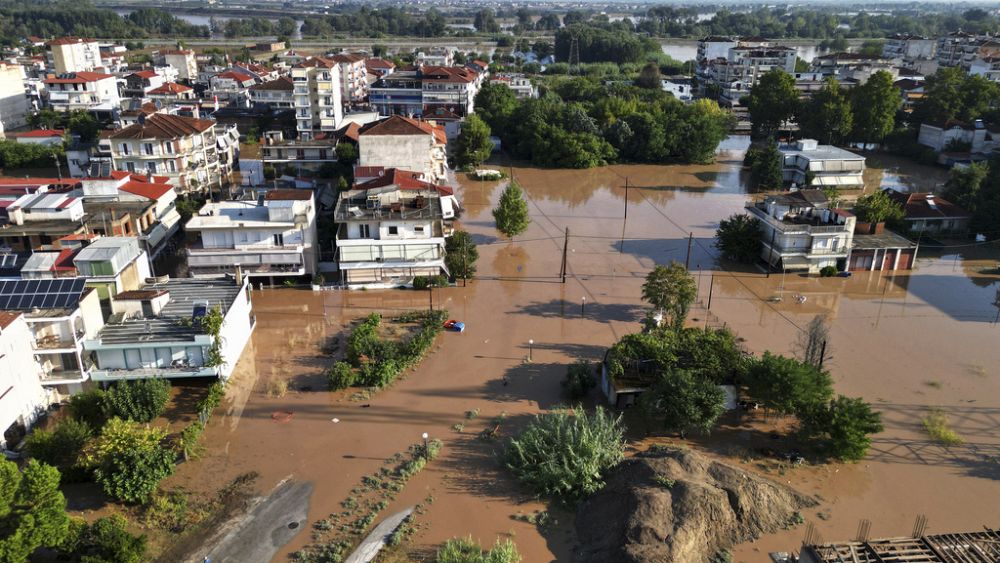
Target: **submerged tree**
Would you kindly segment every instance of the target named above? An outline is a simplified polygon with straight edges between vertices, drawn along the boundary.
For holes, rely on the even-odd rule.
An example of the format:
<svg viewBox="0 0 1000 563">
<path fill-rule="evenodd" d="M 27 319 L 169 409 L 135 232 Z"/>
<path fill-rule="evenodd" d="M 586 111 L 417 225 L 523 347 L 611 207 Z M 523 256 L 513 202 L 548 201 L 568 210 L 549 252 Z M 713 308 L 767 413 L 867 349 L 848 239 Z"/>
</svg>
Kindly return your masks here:
<svg viewBox="0 0 1000 563">
<path fill-rule="evenodd" d="M 774 138 L 785 121 L 791 119 L 797 112 L 799 104 L 799 94 L 795 87 L 795 79 L 780 68 L 775 68 L 760 76 L 757 84 L 752 87 L 747 104 L 752 123 L 752 131 L 754 136 L 760 138 Z"/>
<path fill-rule="evenodd" d="M 714 245 L 727 259 L 744 263 L 751 263 L 759 257 L 762 244 L 760 238 L 761 232 L 759 220 L 746 214 L 733 214 L 728 218 L 722 220 L 716 234 L 716 240 Z"/>
<path fill-rule="evenodd" d="M 473 114 L 468 116 L 462 124 L 460 133 L 457 139 L 454 157 L 458 167 L 474 167 L 479 165 L 490 157 L 493 150 L 493 144 L 490 138 L 491 133 L 490 128 L 479 116 Z"/>
<path fill-rule="evenodd" d="M 453 279 L 461 279 L 465 280 L 474 277 L 477 270 L 476 263 L 479 257 L 478 250 L 470 235 L 464 231 L 456 231 L 452 236 L 446 239 L 446 247 L 445 264 Z"/>
<path fill-rule="evenodd" d="M 644 412 L 649 419 L 661 422 L 665 428 L 677 431 L 683 439 L 689 431 L 709 432 L 725 409 L 725 392 L 709 379 L 702 375 L 685 370 L 670 370 L 662 375 L 652 387 L 641 395 L 640 403 Z"/>
<path fill-rule="evenodd" d="M 530 223 L 530 218 L 528 213 L 527 204 L 520 186 L 512 179 L 503 192 L 497 206 L 492 212 L 498 230 L 510 239 L 524 232 Z"/>
<path fill-rule="evenodd" d="M 842 395 L 829 402 L 815 405 L 799 415 L 802 422 L 803 433 L 810 438 L 817 438 L 823 441 L 822 447 L 832 456 L 843 460 L 856 461 L 862 459 L 866 454 L 871 444 L 870 435 L 883 431 L 880 413 L 871 410 L 871 406 L 860 398 L 849 398 Z"/>
<path fill-rule="evenodd" d="M 658 265 L 647 275 L 646 280 L 642 287 L 642 298 L 656 308 L 663 317 L 663 321 L 675 330 L 680 330 L 683 326 L 690 308 L 697 294 L 697 287 L 693 277 L 683 265 L 675 261 L 668 266 Z"/>
</svg>

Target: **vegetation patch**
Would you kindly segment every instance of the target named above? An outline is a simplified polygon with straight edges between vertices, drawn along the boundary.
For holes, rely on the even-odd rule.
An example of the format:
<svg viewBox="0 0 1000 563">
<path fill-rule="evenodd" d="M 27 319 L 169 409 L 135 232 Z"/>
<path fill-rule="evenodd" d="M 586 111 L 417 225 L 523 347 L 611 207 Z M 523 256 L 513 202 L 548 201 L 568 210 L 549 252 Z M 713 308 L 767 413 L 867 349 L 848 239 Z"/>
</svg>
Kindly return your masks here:
<svg viewBox="0 0 1000 563">
<path fill-rule="evenodd" d="M 965 441 L 950 427 L 945 413 L 940 409 L 933 409 L 921 420 L 924 428 L 933 440 L 941 445 L 950 446 L 962 445 Z"/>
</svg>

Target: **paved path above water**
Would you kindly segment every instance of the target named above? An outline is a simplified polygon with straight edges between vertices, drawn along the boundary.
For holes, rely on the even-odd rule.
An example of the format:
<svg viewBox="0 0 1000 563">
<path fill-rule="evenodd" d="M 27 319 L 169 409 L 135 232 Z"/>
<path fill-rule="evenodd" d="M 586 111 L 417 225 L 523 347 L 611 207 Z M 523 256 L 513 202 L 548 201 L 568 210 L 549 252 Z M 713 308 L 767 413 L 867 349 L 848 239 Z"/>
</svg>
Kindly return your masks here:
<svg viewBox="0 0 1000 563">
<path fill-rule="evenodd" d="M 415 507 L 410 507 L 402 511 L 393 515 L 386 519 L 374 528 L 353 553 L 346 559 L 344 563 L 368 563 L 376 558 L 379 552 L 385 545 L 393 533 L 413 511 Z"/>
</svg>

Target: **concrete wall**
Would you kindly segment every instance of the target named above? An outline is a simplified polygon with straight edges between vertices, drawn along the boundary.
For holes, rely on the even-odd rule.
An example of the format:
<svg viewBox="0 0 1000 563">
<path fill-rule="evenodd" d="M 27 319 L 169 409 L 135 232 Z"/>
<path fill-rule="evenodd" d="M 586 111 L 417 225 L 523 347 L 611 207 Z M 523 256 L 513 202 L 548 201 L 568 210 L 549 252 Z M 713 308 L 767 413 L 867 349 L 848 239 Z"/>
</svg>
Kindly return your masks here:
<svg viewBox="0 0 1000 563">
<path fill-rule="evenodd" d="M 423 173 L 429 178 L 434 177 L 435 173 L 431 154 L 432 148 L 432 135 L 361 135 L 359 142 L 359 166 L 381 166 L 387 168 L 396 168 Z"/>
<path fill-rule="evenodd" d="M 220 377 L 226 380 L 232 374 L 239 359 L 250 338 L 253 328 L 250 321 L 250 316 L 252 308 L 248 286 L 248 278 L 245 279 L 241 294 L 237 296 L 229 310 L 225 315 L 223 324 L 219 334 L 222 339 L 222 355 L 225 361 L 224 365 L 218 368 Z"/>
<path fill-rule="evenodd" d="M 0 329 L 0 445 L 12 447 L 17 444 L 7 444 L 3 434 L 13 423 L 21 423 L 29 430 L 40 414 L 44 412 L 49 402 L 47 393 L 40 383 L 40 368 L 36 362 L 32 353 L 32 336 L 24 317 L 20 315 L 5 328 Z"/>
</svg>

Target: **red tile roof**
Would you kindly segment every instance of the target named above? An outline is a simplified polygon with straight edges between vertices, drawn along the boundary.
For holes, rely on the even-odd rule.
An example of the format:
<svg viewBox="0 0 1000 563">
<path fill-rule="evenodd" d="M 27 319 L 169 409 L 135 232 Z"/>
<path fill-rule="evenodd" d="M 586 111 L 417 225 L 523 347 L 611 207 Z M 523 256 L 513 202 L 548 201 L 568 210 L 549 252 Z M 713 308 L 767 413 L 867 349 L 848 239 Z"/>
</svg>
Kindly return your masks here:
<svg viewBox="0 0 1000 563">
<path fill-rule="evenodd" d="M 20 312 L 16 312 L 0 311 L 0 329 L 6 329 L 14 322 L 24 313 Z"/>
<path fill-rule="evenodd" d="M 115 132 L 109 137 L 113 139 L 173 139 L 178 137 L 191 135 L 206 131 L 215 125 L 214 121 L 159 113 L 155 113 L 145 118 L 145 123 L 137 123 Z"/>
<path fill-rule="evenodd" d="M 169 95 L 174 94 L 174 95 L 192 91 L 192 88 L 184 85 L 171 82 L 167 82 L 161 86 L 149 91 L 148 94 L 156 94 Z"/>
<path fill-rule="evenodd" d="M 79 84 L 93 82 L 106 79 L 111 79 L 116 78 L 112 75 L 94 72 L 76 72 L 57 76 L 52 76 L 43 81 L 47 84 Z"/>
<path fill-rule="evenodd" d="M 434 135 L 436 141 L 440 144 L 446 144 L 447 140 L 443 128 L 431 124 L 424 121 L 398 115 L 394 115 L 379 121 L 370 123 L 360 128 L 359 135 Z"/>
<path fill-rule="evenodd" d="M 424 66 L 421 70 L 421 79 L 437 82 L 469 83 L 475 81 L 478 75 L 472 68 L 465 67 Z"/>
<path fill-rule="evenodd" d="M 350 54 L 337 54 L 328 58 L 338 63 L 355 63 L 360 62 L 365 60 L 365 57 L 362 55 L 352 53 Z"/>
<path fill-rule="evenodd" d="M 137 71 L 128 76 L 138 76 L 142 78 L 153 78 L 159 76 L 155 71 L 151 70 L 140 70 L 142 71 Z"/>
<path fill-rule="evenodd" d="M 40 129 L 12 135 L 15 137 L 22 138 L 40 138 L 61 137 L 65 134 L 65 130 L 59 130 Z"/>
<path fill-rule="evenodd" d="M 82 38 L 70 36 L 52 40 L 47 43 L 48 46 L 67 45 L 82 43 L 91 43 L 96 41 L 89 39 L 84 39 Z"/>
<path fill-rule="evenodd" d="M 401 190 L 432 190 L 436 191 L 442 195 L 453 195 L 453 188 L 438 185 L 418 179 L 422 175 L 417 172 L 402 170 L 395 168 L 385 169 L 382 175 L 371 180 L 356 185 L 354 189 L 362 190 L 366 190 L 391 186 L 395 186 Z"/>
<path fill-rule="evenodd" d="M 320 57 L 311 57 L 302 61 L 295 65 L 296 68 L 310 68 L 314 67 L 331 68 L 338 65 L 334 61 Z"/>
<path fill-rule="evenodd" d="M 223 78 L 235 80 L 240 82 L 244 82 L 251 81 L 255 80 L 253 76 L 239 71 L 229 70 L 215 75 L 215 78 Z"/>
<path fill-rule="evenodd" d="M 265 200 L 272 201 L 309 201 L 312 197 L 312 191 L 307 189 L 274 189 L 268 191 L 265 195 Z"/>
<path fill-rule="evenodd" d="M 971 216 L 968 211 L 934 194 L 925 192 L 903 193 L 890 189 L 884 190 L 890 198 L 903 206 L 906 218 L 967 218 Z"/>
<path fill-rule="evenodd" d="M 64 249 L 60 250 L 52 268 L 53 271 L 75 271 L 76 269 L 73 262 L 73 259 L 77 253 L 82 249 L 79 248 L 72 248 L 68 249 Z"/>
<path fill-rule="evenodd" d="M 371 69 L 393 69 L 396 65 L 391 61 L 376 57 L 365 59 L 366 68 Z"/>
<path fill-rule="evenodd" d="M 165 183 L 156 183 L 132 180 L 119 188 L 119 190 L 150 199 L 156 201 L 165 194 L 173 190 L 173 186 Z"/>
<path fill-rule="evenodd" d="M 345 138 L 357 143 L 359 139 L 359 135 L 361 127 L 357 122 L 352 122 L 335 132 L 340 138 Z"/>
</svg>

